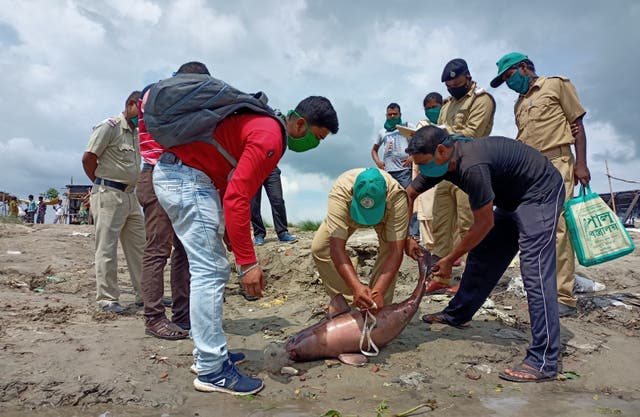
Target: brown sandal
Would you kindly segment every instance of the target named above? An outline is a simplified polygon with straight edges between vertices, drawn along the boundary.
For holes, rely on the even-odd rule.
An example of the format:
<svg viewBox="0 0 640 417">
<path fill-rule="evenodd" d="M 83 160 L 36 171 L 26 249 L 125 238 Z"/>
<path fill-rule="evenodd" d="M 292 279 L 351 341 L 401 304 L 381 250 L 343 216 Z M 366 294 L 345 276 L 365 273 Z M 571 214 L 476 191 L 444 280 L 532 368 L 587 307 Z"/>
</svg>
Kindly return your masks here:
<svg viewBox="0 0 640 417">
<path fill-rule="evenodd" d="M 156 337 L 162 339 L 171 340 L 175 340 L 186 339 L 188 336 L 188 332 L 187 332 L 175 324 L 169 321 L 166 317 L 158 320 L 152 321 L 146 323 L 145 334 Z"/>
</svg>

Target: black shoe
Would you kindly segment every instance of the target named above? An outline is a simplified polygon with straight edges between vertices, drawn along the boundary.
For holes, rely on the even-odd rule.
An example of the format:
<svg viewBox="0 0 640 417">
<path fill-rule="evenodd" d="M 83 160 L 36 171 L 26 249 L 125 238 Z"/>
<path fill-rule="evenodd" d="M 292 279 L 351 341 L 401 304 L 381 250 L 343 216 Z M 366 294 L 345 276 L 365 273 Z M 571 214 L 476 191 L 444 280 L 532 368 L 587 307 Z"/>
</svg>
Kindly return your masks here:
<svg viewBox="0 0 640 417">
<path fill-rule="evenodd" d="M 572 307 L 561 303 L 558 303 L 558 314 L 560 318 L 567 317 L 572 317 L 576 315 L 577 313 L 577 309 L 576 307 Z"/>
</svg>

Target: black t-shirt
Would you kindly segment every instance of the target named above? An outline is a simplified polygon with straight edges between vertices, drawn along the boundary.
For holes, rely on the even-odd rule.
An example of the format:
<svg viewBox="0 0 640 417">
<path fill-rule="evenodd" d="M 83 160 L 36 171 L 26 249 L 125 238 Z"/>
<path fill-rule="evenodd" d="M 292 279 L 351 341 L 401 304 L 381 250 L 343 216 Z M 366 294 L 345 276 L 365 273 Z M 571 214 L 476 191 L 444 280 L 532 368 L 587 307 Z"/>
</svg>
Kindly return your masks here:
<svg viewBox="0 0 640 417">
<path fill-rule="evenodd" d="M 512 212 L 523 202 L 543 201 L 553 187 L 562 181 L 560 174 L 547 158 L 536 150 L 520 142 L 504 137 L 489 137 L 467 142 L 458 141 L 452 159 L 456 161 L 456 170 L 447 173 L 444 177 L 432 178 L 420 175 L 411 183 L 418 193 L 424 192 L 443 180 L 448 180 L 459 187 L 468 194 L 472 210 L 477 210 L 492 201 L 495 206 Z"/>
</svg>

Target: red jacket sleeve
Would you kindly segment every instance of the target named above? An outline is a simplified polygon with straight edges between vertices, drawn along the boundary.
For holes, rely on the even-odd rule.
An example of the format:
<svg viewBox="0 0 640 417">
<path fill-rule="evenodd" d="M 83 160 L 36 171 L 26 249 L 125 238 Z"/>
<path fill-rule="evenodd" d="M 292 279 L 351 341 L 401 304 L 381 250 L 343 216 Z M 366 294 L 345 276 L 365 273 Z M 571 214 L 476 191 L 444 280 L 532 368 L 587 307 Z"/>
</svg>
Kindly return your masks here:
<svg viewBox="0 0 640 417">
<path fill-rule="evenodd" d="M 273 129 L 254 129 L 248 133 L 245 145 L 236 167 L 226 188 L 223 198 L 223 210 L 227 234 L 230 241 L 237 265 L 244 265 L 256 262 L 256 257 L 251 236 L 250 221 L 250 202 L 258 191 L 269 174 L 276 166 L 282 154 L 283 148 L 282 133 L 278 123 L 272 123 Z"/>
</svg>

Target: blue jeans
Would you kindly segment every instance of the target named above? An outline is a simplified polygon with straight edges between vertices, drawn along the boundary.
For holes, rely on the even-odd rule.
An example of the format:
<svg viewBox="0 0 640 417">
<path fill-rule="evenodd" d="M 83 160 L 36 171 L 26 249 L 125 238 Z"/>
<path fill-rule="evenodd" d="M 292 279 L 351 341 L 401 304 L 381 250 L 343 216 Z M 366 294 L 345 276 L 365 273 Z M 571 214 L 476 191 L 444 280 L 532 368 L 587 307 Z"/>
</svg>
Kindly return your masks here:
<svg viewBox="0 0 640 417">
<path fill-rule="evenodd" d="M 159 161 L 153 173 L 154 189 L 158 200 L 170 219 L 177 236 L 182 243 L 187 255 L 191 277 L 190 288 L 190 310 L 191 336 L 195 344 L 194 355 L 197 370 L 200 375 L 219 371 L 227 357 L 226 337 L 222 328 L 224 290 L 230 274 L 230 267 L 223 241 L 224 225 L 222 206 L 218 192 L 210 178 L 203 172 L 178 162 L 172 164 Z"/>
</svg>

